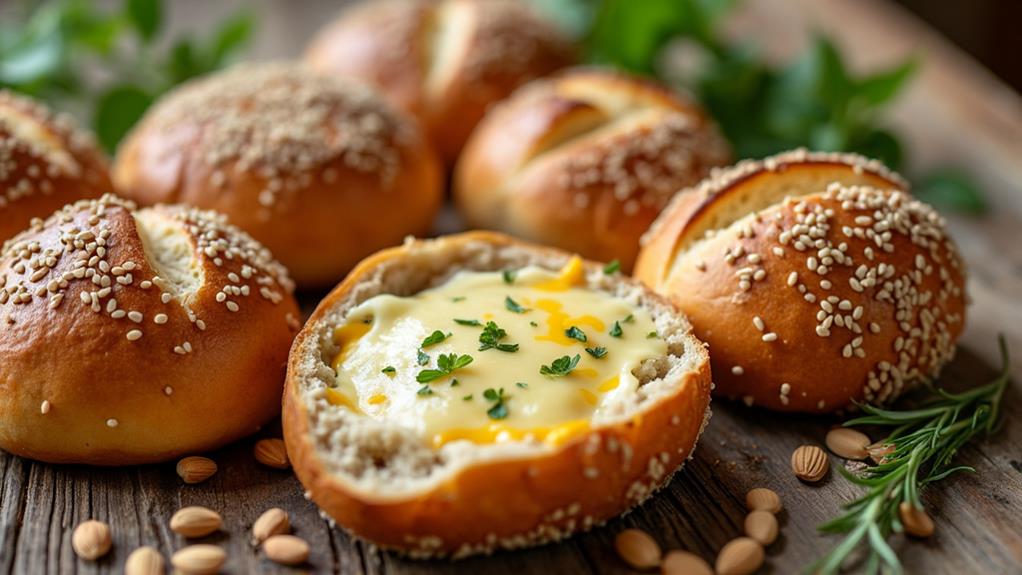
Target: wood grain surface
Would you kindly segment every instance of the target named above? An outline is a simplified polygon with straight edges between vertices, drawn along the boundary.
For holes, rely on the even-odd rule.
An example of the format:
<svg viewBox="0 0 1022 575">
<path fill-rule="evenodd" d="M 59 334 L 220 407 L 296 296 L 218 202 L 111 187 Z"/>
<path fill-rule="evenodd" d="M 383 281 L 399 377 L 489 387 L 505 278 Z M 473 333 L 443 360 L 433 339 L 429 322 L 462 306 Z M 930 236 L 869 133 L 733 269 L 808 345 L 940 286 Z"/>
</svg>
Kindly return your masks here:
<svg viewBox="0 0 1022 575">
<path fill-rule="evenodd" d="M 237 574 L 310 572 L 415 574 L 422 573 L 629 573 L 612 549 L 614 534 L 633 525 L 649 531 L 666 549 L 684 548 L 712 561 L 721 546 L 742 531 L 745 491 L 758 485 L 773 488 L 783 496 L 782 537 L 770 547 L 762 573 L 796 573 L 834 544 L 837 538 L 817 534 L 816 525 L 834 515 L 858 490 L 832 472 L 820 485 L 802 485 L 789 471 L 790 452 L 805 443 L 821 444 L 826 431 L 839 420 L 780 415 L 715 401 L 713 417 L 692 460 L 667 488 L 631 514 L 560 544 L 453 563 L 409 561 L 356 541 L 324 521 L 290 472 L 261 467 L 252 456 L 254 437 L 212 454 L 221 470 L 205 484 L 184 486 L 171 464 L 113 469 L 41 464 L 0 453 L 0 573 L 119 573 L 129 552 L 141 545 L 155 545 L 166 557 L 187 543 L 168 528 L 170 515 L 184 505 L 203 505 L 219 511 L 225 519 L 223 531 L 200 540 L 223 546 L 230 556 L 224 571 Z M 800 49 L 814 28 L 835 36 L 857 66 L 883 64 L 911 52 L 926 58 L 919 78 L 894 111 L 894 120 L 911 144 L 914 166 L 924 167 L 952 163 L 978 173 L 995 210 L 985 219 L 951 218 L 951 226 L 971 269 L 969 323 L 956 359 L 941 381 L 955 389 L 984 382 L 996 371 L 996 334 L 1005 333 L 1018 359 L 1012 372 L 1016 383 L 1005 402 L 1006 427 L 990 440 L 963 449 L 959 461 L 977 467 L 977 475 L 962 474 L 925 491 L 923 499 L 938 525 L 936 536 L 926 542 L 894 540 L 909 573 L 1022 573 L 1022 389 L 1022 229 L 1022 101 L 973 62 L 904 13 L 879 0 L 749 0 L 734 24 L 734 33 L 753 37 L 780 59 Z M 296 570 L 272 565 L 249 544 L 249 528 L 262 511 L 275 505 L 289 511 L 295 533 L 309 541 L 313 551 L 308 564 Z M 288 3 L 263 1 L 270 29 L 255 53 L 291 55 L 334 5 L 324 0 L 302 3 L 299 28 L 284 28 Z M 114 546 L 110 554 L 94 564 L 76 559 L 70 543 L 73 526 L 88 518 L 102 519 L 112 526 Z M 273 423 L 256 437 L 280 436 L 279 423 Z M 316 293 L 303 297 L 307 307 L 316 304 Z M 440 226 L 448 230 L 454 224 L 448 218 Z"/>
</svg>

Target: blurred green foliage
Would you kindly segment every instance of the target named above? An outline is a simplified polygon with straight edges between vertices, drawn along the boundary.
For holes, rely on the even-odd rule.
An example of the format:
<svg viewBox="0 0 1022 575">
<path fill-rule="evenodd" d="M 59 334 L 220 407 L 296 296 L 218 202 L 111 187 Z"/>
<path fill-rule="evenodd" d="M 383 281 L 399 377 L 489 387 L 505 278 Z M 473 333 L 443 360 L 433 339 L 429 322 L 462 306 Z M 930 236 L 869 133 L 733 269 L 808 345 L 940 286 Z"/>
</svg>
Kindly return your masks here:
<svg viewBox="0 0 1022 575">
<path fill-rule="evenodd" d="M 255 25 L 253 15 L 241 11 L 218 24 L 205 38 L 163 39 L 165 8 L 162 0 L 123 0 L 120 6 L 106 9 L 89 0 L 46 0 L 9 17 L 10 7 L 0 23 L 0 88 L 7 88 L 39 98 L 59 109 L 68 104 L 88 115 L 102 145 L 112 152 L 126 132 L 135 124 L 155 98 L 181 82 L 224 66 L 247 44 Z"/>
</svg>

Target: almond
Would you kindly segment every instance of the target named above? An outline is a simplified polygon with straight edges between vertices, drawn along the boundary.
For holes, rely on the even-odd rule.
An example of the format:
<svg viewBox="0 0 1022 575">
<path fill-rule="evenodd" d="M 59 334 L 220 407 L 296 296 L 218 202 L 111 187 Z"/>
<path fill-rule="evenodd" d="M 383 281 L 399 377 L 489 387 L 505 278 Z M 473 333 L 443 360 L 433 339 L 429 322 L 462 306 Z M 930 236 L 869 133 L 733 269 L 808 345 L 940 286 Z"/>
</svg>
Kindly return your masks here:
<svg viewBox="0 0 1022 575">
<path fill-rule="evenodd" d="M 83 559 L 93 561 L 107 554 L 112 546 L 111 536 L 109 527 L 106 523 L 95 520 L 87 520 L 76 527 L 72 535 L 72 546 L 77 555 Z"/>
<path fill-rule="evenodd" d="M 265 540 L 263 547 L 264 551 L 269 559 L 279 564 L 286 565 L 299 565 L 307 561 L 310 551 L 308 543 L 301 538 L 291 535 L 275 535 Z"/>
<path fill-rule="evenodd" d="M 933 521 L 924 509 L 916 507 L 909 502 L 905 501 L 900 503 L 898 509 L 900 519 L 904 528 L 905 533 L 915 537 L 925 538 L 929 537 L 933 534 L 935 527 Z"/>
<path fill-rule="evenodd" d="M 743 537 L 732 540 L 721 549 L 716 561 L 716 570 L 718 575 L 750 575 L 764 563 L 765 553 L 762 545 L 751 538 Z"/>
<path fill-rule="evenodd" d="M 186 484 L 195 484 L 200 483 L 208 479 L 217 472 L 217 466 L 214 461 L 205 457 L 195 456 L 191 456 L 181 459 L 177 464 L 176 469 L 177 473 Z"/>
<path fill-rule="evenodd" d="M 864 460 L 869 454 L 866 448 L 871 444 L 871 440 L 864 434 L 853 429 L 847 428 L 835 428 L 828 432 L 825 441 L 828 448 L 835 454 L 845 459 L 858 460 Z"/>
<path fill-rule="evenodd" d="M 153 547 L 145 546 L 137 549 L 132 552 L 127 559 L 124 569 L 125 575 L 163 575 L 165 572 L 164 560 L 162 555 Z"/>
<path fill-rule="evenodd" d="M 744 531 L 747 536 L 755 540 L 765 546 L 769 545 L 776 540 L 779 531 L 778 522 L 774 514 L 764 510 L 756 510 L 748 514 L 745 519 L 744 526 Z"/>
<path fill-rule="evenodd" d="M 618 534 L 615 539 L 615 548 L 619 556 L 632 567 L 638 569 L 650 569 L 660 565 L 662 555 L 661 548 L 653 538 L 646 532 L 638 529 L 626 529 Z"/>
<path fill-rule="evenodd" d="M 713 575 L 713 570 L 705 560 L 695 554 L 684 551 L 675 550 L 669 552 L 664 558 L 661 567 L 663 575 Z"/>
<path fill-rule="evenodd" d="M 217 546 L 205 544 L 196 544 L 184 548 L 178 551 L 172 556 L 171 563 L 179 571 L 192 575 L 211 575 L 219 572 L 226 560 L 226 554 L 224 550 Z"/>
<path fill-rule="evenodd" d="M 816 482 L 822 479 L 827 473 L 829 469 L 829 460 L 825 452 L 817 446 L 813 445 L 804 445 L 799 447 L 792 453 L 791 460 L 792 469 L 797 478 L 803 481 L 810 482 Z"/>
<path fill-rule="evenodd" d="M 256 521 L 252 528 L 252 533 L 256 546 L 273 536 L 289 533 L 290 527 L 288 513 L 278 508 L 271 508 L 263 513 Z"/>
<path fill-rule="evenodd" d="M 263 439 L 258 441 L 255 446 L 254 453 L 255 457 L 261 464 L 278 469 L 286 469 L 291 466 L 288 458 L 284 441 L 280 439 L 272 438 L 274 439 Z"/>
<path fill-rule="evenodd" d="M 776 514 L 782 509 L 782 503 L 777 493 L 767 488 L 754 488 L 747 493 L 746 498 L 747 507 L 749 511 L 761 510 Z"/>
<path fill-rule="evenodd" d="M 198 506 L 193 506 L 180 509 L 171 517 L 170 524 L 171 530 L 187 538 L 203 537 L 220 529 L 222 522 L 220 515 L 216 512 L 207 508 Z"/>
</svg>

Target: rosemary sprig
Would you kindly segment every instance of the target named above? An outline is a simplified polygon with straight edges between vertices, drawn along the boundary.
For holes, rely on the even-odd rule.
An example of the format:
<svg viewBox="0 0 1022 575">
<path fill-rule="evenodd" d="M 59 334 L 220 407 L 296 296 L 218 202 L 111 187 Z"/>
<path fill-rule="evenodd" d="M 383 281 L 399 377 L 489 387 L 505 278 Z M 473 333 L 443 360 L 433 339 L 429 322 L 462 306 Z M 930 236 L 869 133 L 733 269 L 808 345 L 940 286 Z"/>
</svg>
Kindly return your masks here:
<svg viewBox="0 0 1022 575">
<path fill-rule="evenodd" d="M 889 435 L 876 445 L 886 446 L 886 453 L 877 465 L 869 467 L 862 476 L 857 476 L 841 468 L 837 468 L 848 480 L 868 489 L 863 496 L 845 505 L 846 513 L 818 527 L 823 532 L 846 534 L 842 542 L 809 568 L 807 572 L 823 575 L 839 573 L 849 556 L 862 544 L 868 547 L 864 572 L 879 573 L 882 567 L 886 573 L 899 574 L 903 572 L 899 559 L 886 540 L 891 533 L 905 531 L 898 507 L 906 503 L 922 511 L 919 492 L 926 486 L 961 471 L 975 472 L 972 467 L 951 465 L 957 450 L 977 436 L 992 433 L 998 424 L 1002 398 L 1009 381 L 1010 367 L 1007 347 L 1003 335 L 999 340 L 1003 366 L 999 376 L 989 383 L 966 392 L 956 394 L 934 388 L 935 397 L 917 409 L 902 411 L 887 410 L 865 405 L 861 406 L 867 415 L 847 421 L 844 426 L 872 425 L 893 428 Z"/>
</svg>

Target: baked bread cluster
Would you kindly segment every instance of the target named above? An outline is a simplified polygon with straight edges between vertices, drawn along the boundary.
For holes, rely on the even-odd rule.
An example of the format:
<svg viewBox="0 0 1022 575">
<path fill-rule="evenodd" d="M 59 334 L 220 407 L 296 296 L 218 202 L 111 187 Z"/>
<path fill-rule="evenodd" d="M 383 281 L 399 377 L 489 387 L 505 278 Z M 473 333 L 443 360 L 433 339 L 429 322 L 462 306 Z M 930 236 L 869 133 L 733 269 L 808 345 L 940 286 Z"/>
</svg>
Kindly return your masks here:
<svg viewBox="0 0 1022 575">
<path fill-rule="evenodd" d="M 273 252 L 301 287 L 321 287 L 335 283 L 360 259 L 381 248 L 397 244 L 407 235 L 427 233 L 442 200 L 441 171 L 437 158 L 413 120 L 391 108 L 373 90 L 358 84 L 316 74 L 295 63 L 246 64 L 185 84 L 157 102 L 127 138 L 116 157 L 112 175 L 119 192 L 143 205 L 180 203 L 218 211 Z"/>
<path fill-rule="evenodd" d="M 524 2 L 513 0 L 382 0 L 362 3 L 348 9 L 334 22 L 323 29 L 307 48 L 304 60 L 317 71 L 358 78 L 377 86 L 398 106 L 415 116 L 447 163 L 453 164 L 466 139 L 490 105 L 506 97 L 518 86 L 572 63 L 574 58 L 571 43 L 546 20 L 532 13 Z"/>
<path fill-rule="evenodd" d="M 286 270 L 258 243 L 214 213 L 183 207 L 136 208 L 132 203 L 108 195 L 71 204 L 3 244 L 0 262 L 0 448 L 18 455 L 51 462 L 121 465 L 161 461 L 217 447 L 251 433 L 278 413 L 289 344 L 300 326 L 300 315 Z"/>
<path fill-rule="evenodd" d="M 639 248 L 639 238 L 677 191 L 700 181 L 713 168 L 730 161 L 728 146 L 719 132 L 698 104 L 651 81 L 604 69 L 582 68 L 569 70 L 525 86 L 489 113 L 469 140 L 456 168 L 454 190 L 457 207 L 469 226 L 506 232 L 530 240 L 559 247 L 601 261 L 619 260 L 626 271 L 631 269 Z"/>
<path fill-rule="evenodd" d="M 5 90 L 0 90 L 0 243 L 28 227 L 32 218 L 44 218 L 67 203 L 80 199 L 95 198 L 112 191 L 105 155 L 98 148 L 92 136 L 79 128 L 70 116 L 52 113 L 42 105 L 30 99 Z"/>
<path fill-rule="evenodd" d="M 855 155 L 794 151 L 758 161 L 745 161 L 714 174 L 698 186 L 679 194 L 647 233 L 634 275 L 672 300 L 691 319 L 696 335 L 709 344 L 717 393 L 777 411 L 826 412 L 849 407 L 853 402 L 888 403 L 919 381 L 934 378 L 955 353 L 955 343 L 965 324 L 965 267 L 939 213 L 910 196 L 905 180 L 879 163 Z"/>
</svg>

